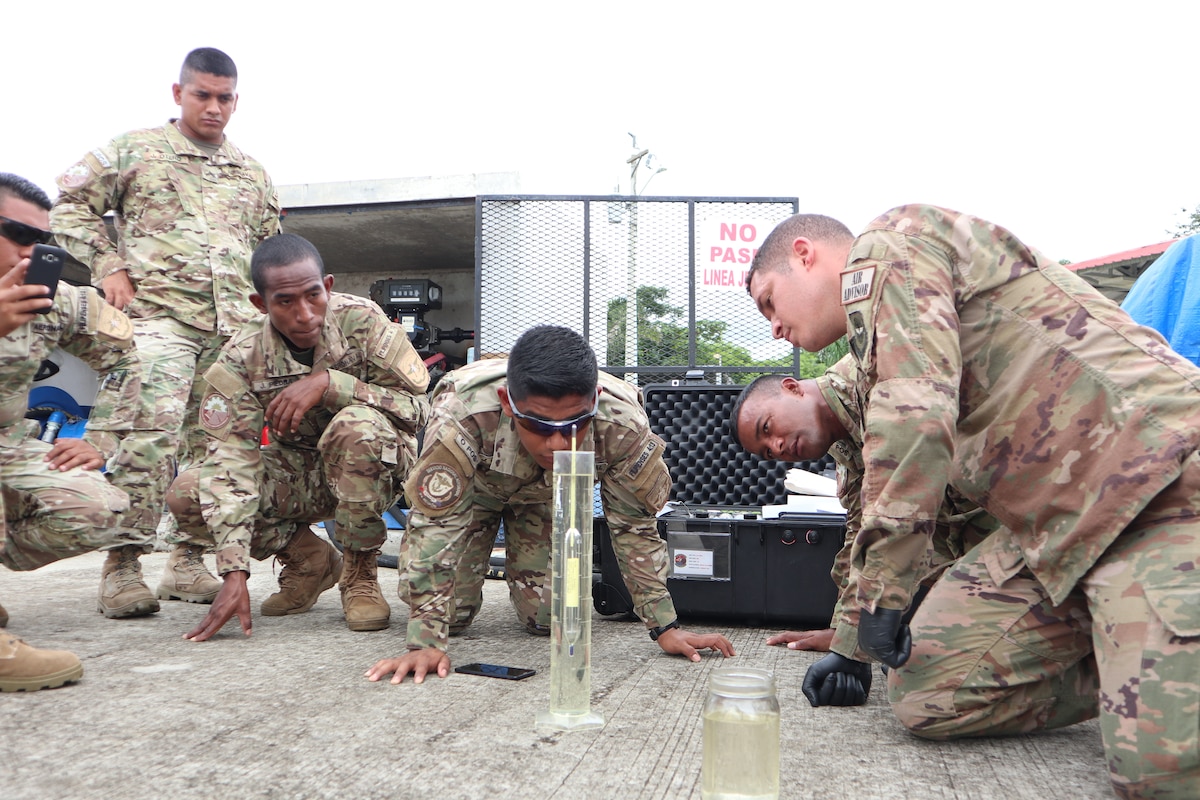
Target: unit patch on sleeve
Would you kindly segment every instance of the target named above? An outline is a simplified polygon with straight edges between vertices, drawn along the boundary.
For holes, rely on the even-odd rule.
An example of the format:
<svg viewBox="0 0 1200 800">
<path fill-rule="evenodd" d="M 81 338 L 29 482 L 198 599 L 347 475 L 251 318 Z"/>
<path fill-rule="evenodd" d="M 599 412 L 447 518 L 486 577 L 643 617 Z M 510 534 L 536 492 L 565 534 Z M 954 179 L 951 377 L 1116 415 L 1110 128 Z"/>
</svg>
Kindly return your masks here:
<svg viewBox="0 0 1200 800">
<path fill-rule="evenodd" d="M 219 393 L 214 391 L 209 393 L 202 403 L 200 414 L 200 419 L 203 426 L 210 431 L 219 431 L 229 423 L 231 416 L 228 401 Z"/>
<path fill-rule="evenodd" d="M 465 481 L 453 468 L 445 464 L 433 463 L 423 469 L 416 479 L 416 500 L 423 509 L 434 512 L 442 511 L 456 504 L 463 495 Z"/>
<path fill-rule="evenodd" d="M 841 276 L 842 304 L 848 305 L 869 299 L 872 292 L 875 266 L 871 266 L 844 272 Z"/>
</svg>

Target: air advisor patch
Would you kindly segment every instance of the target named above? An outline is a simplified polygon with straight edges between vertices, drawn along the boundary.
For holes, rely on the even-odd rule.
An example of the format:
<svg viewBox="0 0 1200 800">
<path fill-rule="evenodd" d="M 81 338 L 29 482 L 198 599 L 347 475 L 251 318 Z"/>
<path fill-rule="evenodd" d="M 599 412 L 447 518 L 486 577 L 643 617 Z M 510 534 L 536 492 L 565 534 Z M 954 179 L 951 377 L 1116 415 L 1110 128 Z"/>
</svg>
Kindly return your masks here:
<svg viewBox="0 0 1200 800">
<path fill-rule="evenodd" d="M 435 463 L 425 468 L 417 478 L 416 501 L 425 509 L 432 512 L 442 511 L 456 504 L 463 496 L 465 483 L 462 477 L 451 467 L 445 464 Z"/>
</svg>

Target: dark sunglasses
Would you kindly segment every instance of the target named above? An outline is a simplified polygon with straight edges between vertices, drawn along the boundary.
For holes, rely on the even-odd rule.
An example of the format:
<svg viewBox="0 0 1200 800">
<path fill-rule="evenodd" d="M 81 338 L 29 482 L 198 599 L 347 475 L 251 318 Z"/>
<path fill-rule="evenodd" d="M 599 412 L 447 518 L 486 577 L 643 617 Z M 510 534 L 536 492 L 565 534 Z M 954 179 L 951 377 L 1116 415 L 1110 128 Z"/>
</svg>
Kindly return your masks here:
<svg viewBox="0 0 1200 800">
<path fill-rule="evenodd" d="M 52 243 L 53 233 L 0 215 L 0 234 L 9 239 L 20 246 L 28 246 L 36 243 L 47 244 Z"/>
<path fill-rule="evenodd" d="M 597 389 L 595 403 L 592 410 L 583 413 L 571 419 L 554 421 L 546 420 L 521 413 L 511 401 L 510 405 L 513 415 L 526 430 L 541 436 L 548 436 L 561 432 L 569 437 L 572 426 L 581 427 L 595 417 L 598 411 L 599 397 L 600 393 Z"/>
</svg>

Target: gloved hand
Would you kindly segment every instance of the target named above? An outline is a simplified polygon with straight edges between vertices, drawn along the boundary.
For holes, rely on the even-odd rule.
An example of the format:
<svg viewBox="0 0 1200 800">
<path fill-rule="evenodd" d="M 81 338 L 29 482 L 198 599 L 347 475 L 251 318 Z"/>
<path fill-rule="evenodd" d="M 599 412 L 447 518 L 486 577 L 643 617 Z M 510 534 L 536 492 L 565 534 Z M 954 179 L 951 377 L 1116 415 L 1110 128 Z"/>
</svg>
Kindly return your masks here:
<svg viewBox="0 0 1200 800">
<path fill-rule="evenodd" d="M 809 667 L 802 683 L 802 692 L 814 708 L 824 705 L 843 706 L 866 704 L 872 681 L 872 665 L 852 660 L 835 653 L 831 653 Z"/>
<path fill-rule="evenodd" d="M 910 657 L 912 640 L 909 627 L 901 623 L 904 611 L 889 609 L 877 609 L 873 614 L 864 610 L 860 611 L 858 642 L 861 649 L 884 664 L 894 668 L 903 665 Z"/>
</svg>

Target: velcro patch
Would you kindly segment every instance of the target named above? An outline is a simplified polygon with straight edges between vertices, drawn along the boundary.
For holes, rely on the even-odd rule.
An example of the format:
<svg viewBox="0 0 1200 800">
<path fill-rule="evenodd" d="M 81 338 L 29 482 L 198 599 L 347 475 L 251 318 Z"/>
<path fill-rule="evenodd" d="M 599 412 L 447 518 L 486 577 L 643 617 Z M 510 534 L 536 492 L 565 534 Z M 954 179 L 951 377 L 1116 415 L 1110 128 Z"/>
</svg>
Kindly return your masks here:
<svg viewBox="0 0 1200 800">
<path fill-rule="evenodd" d="M 876 269 L 875 265 L 841 273 L 842 305 L 848 305 L 870 299 L 873 289 L 873 281 Z"/>
<path fill-rule="evenodd" d="M 284 388 L 299 380 L 300 376 L 293 375 L 260 380 L 252 382 L 252 391 L 255 393 L 264 393 Z"/>
<path fill-rule="evenodd" d="M 210 386 L 226 398 L 233 399 L 239 397 L 245 388 L 243 381 L 226 367 L 224 363 L 218 361 L 206 371 L 204 378 Z"/>
</svg>

